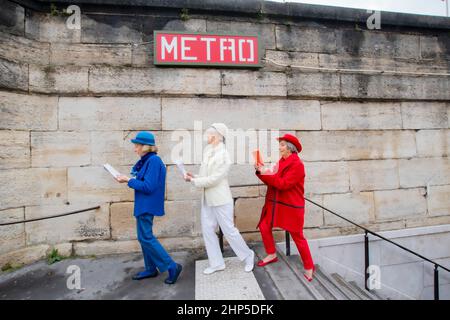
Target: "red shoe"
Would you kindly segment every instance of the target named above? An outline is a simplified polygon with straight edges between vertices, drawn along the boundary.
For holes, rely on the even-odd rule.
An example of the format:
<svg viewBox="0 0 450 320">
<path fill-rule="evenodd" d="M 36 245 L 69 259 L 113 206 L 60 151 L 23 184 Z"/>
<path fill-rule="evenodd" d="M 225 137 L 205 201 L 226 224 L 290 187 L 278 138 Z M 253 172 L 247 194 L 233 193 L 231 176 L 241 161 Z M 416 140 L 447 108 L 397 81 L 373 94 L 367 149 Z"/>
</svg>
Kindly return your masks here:
<svg viewBox="0 0 450 320">
<path fill-rule="evenodd" d="M 268 264 L 278 262 L 278 258 L 276 256 L 275 258 L 267 262 L 265 262 L 262 260 L 258 261 L 257 266 L 262 267 L 268 265 Z"/>
<path fill-rule="evenodd" d="M 305 274 L 303 274 L 305 278 L 308 282 L 311 282 L 313 279 L 313 277 L 309 277 Z M 314 266 L 313 268 L 313 273 L 311 274 L 314 274 L 315 268 Z"/>
</svg>

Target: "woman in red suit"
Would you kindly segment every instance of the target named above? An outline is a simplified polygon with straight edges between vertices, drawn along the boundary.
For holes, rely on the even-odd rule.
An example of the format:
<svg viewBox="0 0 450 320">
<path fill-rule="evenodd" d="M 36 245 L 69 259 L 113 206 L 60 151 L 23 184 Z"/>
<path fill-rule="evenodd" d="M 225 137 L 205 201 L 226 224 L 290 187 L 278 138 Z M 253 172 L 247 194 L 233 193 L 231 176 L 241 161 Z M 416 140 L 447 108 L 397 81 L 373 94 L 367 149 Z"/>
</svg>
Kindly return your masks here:
<svg viewBox="0 0 450 320">
<path fill-rule="evenodd" d="M 305 204 L 304 195 L 304 182 L 305 174 L 304 165 L 297 154 L 303 149 L 298 139 L 294 135 L 286 134 L 276 139 L 279 141 L 280 160 L 272 170 L 265 170 L 259 165 L 255 165 L 256 175 L 262 182 L 268 186 L 264 205 L 258 225 L 267 255 L 264 259 L 258 262 L 258 266 L 263 266 L 278 261 L 272 229 L 274 227 L 282 228 L 290 233 L 297 247 L 304 265 L 305 272 L 304 276 L 308 281 L 312 280 L 314 265 L 309 248 L 308 243 L 303 234 L 304 218 L 304 208 Z"/>
</svg>

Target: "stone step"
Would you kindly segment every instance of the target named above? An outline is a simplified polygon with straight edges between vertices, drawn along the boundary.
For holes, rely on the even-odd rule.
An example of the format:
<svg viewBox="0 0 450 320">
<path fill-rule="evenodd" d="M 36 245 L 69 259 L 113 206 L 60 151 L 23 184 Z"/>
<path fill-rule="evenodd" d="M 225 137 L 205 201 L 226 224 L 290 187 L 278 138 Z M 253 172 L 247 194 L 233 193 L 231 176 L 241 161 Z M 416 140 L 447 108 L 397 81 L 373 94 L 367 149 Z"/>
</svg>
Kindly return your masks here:
<svg viewBox="0 0 450 320">
<path fill-rule="evenodd" d="M 326 272 L 321 269 L 319 265 L 316 265 L 315 268 L 316 268 L 315 273 L 315 278 L 320 284 L 322 286 L 326 289 L 333 298 L 335 300 L 349 300 L 349 298 L 341 291 L 339 287 L 333 279 Z"/>
<path fill-rule="evenodd" d="M 371 300 L 370 297 L 369 297 L 362 292 L 358 290 L 353 286 L 350 284 L 342 277 L 338 274 L 337 273 L 333 273 L 332 276 L 341 286 L 344 290 L 347 290 L 352 294 L 356 296 L 358 300 Z"/>
<path fill-rule="evenodd" d="M 311 290 L 308 290 L 305 286 L 291 269 L 285 260 L 285 259 L 279 257 L 279 262 L 270 264 L 264 267 L 265 272 L 267 272 L 277 289 L 280 294 L 284 300 L 314 300 L 315 296 L 311 294 Z M 263 246 L 260 245 L 253 248 L 257 257 L 262 260 L 266 255 L 266 253 Z M 260 267 L 255 266 L 256 269 Z"/>
<path fill-rule="evenodd" d="M 294 256 L 285 256 L 283 252 L 278 252 L 279 258 L 283 259 L 288 266 L 302 284 L 310 293 L 314 298 L 316 300 L 326 300 L 326 296 L 324 296 L 323 291 L 325 290 L 320 290 L 316 285 L 315 281 L 309 282 L 305 279 L 304 275 L 304 268 L 300 266 L 300 260 Z"/>
<path fill-rule="evenodd" d="M 352 281 L 348 281 L 349 284 L 356 290 L 367 296 L 371 300 L 381 300 L 383 299 L 379 296 L 369 291 L 365 290 L 365 289 L 360 287 L 356 282 Z"/>
</svg>

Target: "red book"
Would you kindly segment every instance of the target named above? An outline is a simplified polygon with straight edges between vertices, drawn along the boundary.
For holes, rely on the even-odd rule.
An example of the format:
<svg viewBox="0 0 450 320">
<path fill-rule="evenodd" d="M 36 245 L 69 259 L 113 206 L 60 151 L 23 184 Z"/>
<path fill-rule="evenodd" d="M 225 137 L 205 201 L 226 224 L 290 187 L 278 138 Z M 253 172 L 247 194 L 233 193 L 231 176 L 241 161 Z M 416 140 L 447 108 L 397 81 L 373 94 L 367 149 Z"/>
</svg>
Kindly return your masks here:
<svg viewBox="0 0 450 320">
<path fill-rule="evenodd" d="M 255 160 L 255 165 L 260 166 L 264 166 L 264 162 L 261 155 L 260 151 L 257 149 L 252 152 L 252 153 Z"/>
</svg>

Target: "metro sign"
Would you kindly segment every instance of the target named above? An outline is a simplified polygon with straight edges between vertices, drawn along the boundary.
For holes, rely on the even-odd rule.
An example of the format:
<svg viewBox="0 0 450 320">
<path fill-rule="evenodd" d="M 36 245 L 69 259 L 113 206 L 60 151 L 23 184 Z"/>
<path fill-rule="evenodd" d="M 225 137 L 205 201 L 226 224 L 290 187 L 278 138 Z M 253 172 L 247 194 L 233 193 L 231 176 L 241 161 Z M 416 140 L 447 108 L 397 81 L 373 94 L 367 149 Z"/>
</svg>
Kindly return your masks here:
<svg viewBox="0 0 450 320">
<path fill-rule="evenodd" d="M 154 65 L 207 66 L 251 67 L 260 67 L 261 53 L 259 47 L 259 37 L 256 35 L 229 35 L 210 33 L 194 33 L 163 31 L 154 31 Z"/>
</svg>

